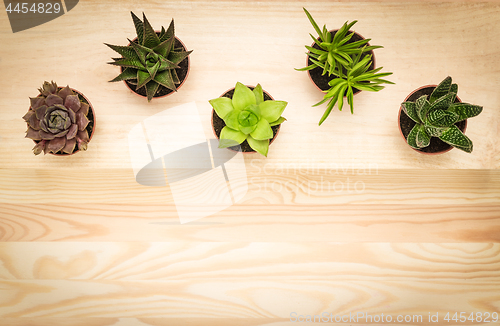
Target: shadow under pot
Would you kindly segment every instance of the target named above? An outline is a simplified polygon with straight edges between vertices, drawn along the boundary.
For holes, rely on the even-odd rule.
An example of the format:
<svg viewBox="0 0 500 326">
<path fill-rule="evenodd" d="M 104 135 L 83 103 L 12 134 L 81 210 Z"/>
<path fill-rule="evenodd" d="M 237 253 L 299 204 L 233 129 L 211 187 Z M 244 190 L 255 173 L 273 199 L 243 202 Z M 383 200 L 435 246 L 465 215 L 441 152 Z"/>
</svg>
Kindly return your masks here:
<svg viewBox="0 0 500 326">
<path fill-rule="evenodd" d="M 319 67 L 315 68 L 307 71 L 309 77 L 313 84 L 321 91 L 328 91 L 330 88 L 329 82 L 335 78 L 337 78 L 333 75 L 329 76 L 327 72 L 324 76 L 323 73 L 323 68 Z M 347 44 L 363 40 L 365 39 L 359 34 L 355 32 L 349 31 L 347 34 L 354 33 L 350 40 L 347 43 Z M 362 56 L 371 55 L 371 64 L 368 70 L 371 70 L 375 68 L 375 58 L 373 50 L 370 50 Z M 314 63 L 310 59 L 309 54 L 307 56 L 306 66 L 309 66 Z M 316 49 L 321 50 L 320 46 L 315 42 L 310 46 Z M 339 30 L 329 30 L 330 34 L 332 35 L 332 39 Z M 353 87 L 353 95 L 358 94 L 361 90 Z M 343 73 L 346 74 L 345 68 L 342 68 Z M 365 46 L 371 46 L 368 42 Z M 319 42 L 320 40 L 318 37 L 317 39 Z"/>
<path fill-rule="evenodd" d="M 220 134 L 222 130 L 226 125 L 223 119 L 218 116 L 214 109 L 212 109 L 212 117 L 211 121 L 213 129 L 214 134 L 219 141 L 220 139 Z M 227 148 L 234 151 L 246 153 L 256 153 L 255 149 L 252 149 L 246 140 L 239 145 L 228 147 Z M 279 132 L 281 124 L 271 127 L 273 133 L 273 137 L 268 141 L 270 146 L 274 140 L 277 136 Z M 219 97 L 226 97 L 232 99 L 234 92 L 235 88 L 233 87 Z M 264 100 L 275 100 L 264 90 L 263 90 Z M 251 90 L 252 90 L 256 87 L 245 85 Z"/>
<path fill-rule="evenodd" d="M 92 105 L 88 99 L 82 93 L 77 90 L 70 88 L 78 97 L 80 101 L 88 105 L 88 112 L 86 116 L 89 122 L 84 130 L 87 132 L 89 138 L 88 143 L 91 141 L 95 130 L 96 120 L 95 113 Z M 47 153 L 58 156 L 65 156 L 72 155 L 79 152 L 78 145 L 79 144 L 75 144 L 74 150 L 70 153 L 66 153 L 61 150 L 55 153 L 49 152 L 47 150 Z M 35 144 L 39 144 L 41 140 L 33 140 Z M 58 92 L 66 87 L 57 87 Z M 32 109 L 31 105 L 29 110 L 33 110 Z M 41 96 L 42 94 L 37 95 Z"/>
<path fill-rule="evenodd" d="M 436 155 L 445 153 L 454 148 L 437 137 L 431 137 L 429 146 L 419 149 L 414 148 L 408 145 L 412 149 L 423 154 Z M 398 124 L 400 132 L 406 143 L 409 134 L 416 124 L 403 110 L 402 106 L 400 106 L 398 117 Z M 414 102 L 420 97 L 424 95 L 430 96 L 437 86 L 438 85 L 426 85 L 415 90 L 407 96 L 404 102 Z M 454 124 L 465 134 L 467 123 L 467 119 Z M 454 103 L 461 103 L 461 101 L 457 95 Z"/>
<path fill-rule="evenodd" d="M 175 71 L 179 79 L 180 83 L 176 87 L 177 90 L 183 85 L 188 76 L 190 68 L 189 56 L 188 56 L 178 64 L 179 68 L 175 68 Z M 145 87 L 141 87 L 140 89 L 136 90 L 136 84 L 133 83 L 125 79 L 124 82 L 129 89 L 134 93 L 142 97 L 147 97 L 147 95 Z M 160 84 L 159 87 L 153 98 L 161 98 L 170 95 L 175 92 L 175 91 L 168 88 Z M 187 51 L 187 48 L 181 40 L 175 37 L 175 41 L 174 46 L 175 49 L 182 49 L 183 51 Z M 131 41 L 135 43 L 139 43 L 137 37 Z M 160 35 L 160 31 L 156 31 L 156 35 Z M 125 67 L 120 67 L 122 72 L 124 71 Z"/>
</svg>

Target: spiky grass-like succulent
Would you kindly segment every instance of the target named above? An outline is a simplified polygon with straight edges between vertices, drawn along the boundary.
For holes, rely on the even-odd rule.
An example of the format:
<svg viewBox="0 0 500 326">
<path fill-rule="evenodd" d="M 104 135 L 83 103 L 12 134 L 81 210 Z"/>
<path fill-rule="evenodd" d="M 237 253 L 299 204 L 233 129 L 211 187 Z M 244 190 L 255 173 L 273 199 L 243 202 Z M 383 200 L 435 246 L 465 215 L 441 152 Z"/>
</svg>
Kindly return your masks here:
<svg viewBox="0 0 500 326">
<path fill-rule="evenodd" d="M 288 103 L 284 101 L 268 100 L 264 100 L 263 90 L 259 83 L 252 91 L 246 86 L 238 82 L 235 87 L 234 93 L 232 99 L 224 97 L 213 99 L 209 101 L 218 116 L 223 119 L 226 125 L 221 131 L 220 136 L 219 148 L 224 148 L 234 146 L 242 143 L 246 140 L 251 148 L 263 155 L 267 157 L 269 146 L 269 141 L 273 136 L 272 126 L 278 125 L 287 120 L 281 115 Z"/>
<path fill-rule="evenodd" d="M 349 32 L 351 27 L 358 21 L 346 22 L 333 36 L 327 29 L 325 24 L 321 30 L 309 12 L 303 8 L 310 22 L 318 34 L 317 38 L 310 34 L 310 35 L 319 49 L 309 46 L 305 46 L 309 51 L 307 54 L 312 64 L 306 67 L 297 70 L 301 71 L 321 68 L 323 76 L 327 74 L 334 77 L 329 83 L 330 88 L 324 92 L 326 93 L 323 100 L 312 106 L 317 106 L 329 100 L 327 107 L 319 123 L 320 126 L 329 115 L 335 104 L 338 103 L 338 107 L 341 112 L 343 105 L 343 97 L 346 97 L 352 113 L 354 109 L 353 96 L 356 90 L 378 91 L 384 88 L 381 84 L 385 83 L 394 84 L 381 78 L 393 74 L 391 73 L 378 73 L 382 67 L 376 69 L 368 70 L 372 64 L 372 55 L 368 53 L 377 48 L 382 48 L 382 46 L 372 46 L 367 43 L 372 39 L 362 39 L 354 42 L 350 42 L 355 34 L 354 32 Z"/>
<path fill-rule="evenodd" d="M 343 105 L 343 97 L 346 96 L 347 102 L 350 106 L 351 113 L 353 113 L 353 101 L 354 89 L 370 91 L 379 91 L 385 87 L 380 85 L 384 83 L 391 84 L 395 84 L 387 80 L 381 79 L 392 74 L 393 73 L 377 73 L 384 67 L 369 70 L 371 63 L 371 55 L 366 55 L 360 60 L 362 56 L 362 52 L 360 52 L 353 56 L 353 61 L 348 65 L 347 72 L 344 76 L 342 70 L 338 70 L 338 77 L 333 79 L 329 82 L 330 88 L 326 93 L 321 101 L 312 106 L 318 106 L 329 100 L 326 110 L 319 123 L 320 126 L 328 116 L 336 103 L 338 102 L 338 107 L 341 112 Z"/>
<path fill-rule="evenodd" d="M 473 142 L 454 124 L 456 123 L 478 115 L 482 112 L 482 107 L 477 105 L 473 105 L 466 103 L 455 103 L 458 90 L 458 85 L 452 83 L 452 77 L 446 77 L 433 91 L 431 95 L 423 95 L 413 102 L 403 102 L 402 107 L 404 111 L 416 124 L 410 132 L 407 138 L 407 142 L 412 148 L 419 149 L 429 146 L 431 137 L 437 137 L 446 143 L 454 147 L 469 153 L 473 151 Z"/>
<path fill-rule="evenodd" d="M 160 85 L 173 91 L 177 91 L 176 85 L 181 82 L 175 70 L 180 62 L 187 58 L 192 51 L 186 51 L 180 48 L 175 48 L 175 40 L 174 21 L 172 20 L 167 30 L 163 26 L 158 36 L 143 13 L 143 22 L 132 12 L 131 12 L 137 35 L 137 43 L 129 40 L 130 45 L 126 46 L 121 46 L 105 44 L 122 56 L 122 58 L 115 58 L 108 64 L 119 66 L 124 68 L 123 72 L 110 82 L 116 82 L 125 80 L 136 86 L 136 91 L 145 86 L 148 102 L 159 91 Z"/>
<path fill-rule="evenodd" d="M 319 37 L 309 34 L 313 40 L 320 48 L 320 50 L 310 46 L 305 46 L 308 51 L 307 54 L 310 58 L 312 64 L 306 67 L 295 70 L 301 71 L 310 70 L 320 66 L 323 70 L 323 74 L 336 75 L 335 72 L 343 67 L 348 68 L 353 61 L 352 56 L 360 52 L 369 52 L 382 46 L 365 46 L 372 39 L 364 39 L 349 43 L 348 42 L 353 36 L 355 32 L 348 33 L 352 27 L 357 21 L 350 22 L 345 22 L 341 28 L 333 36 L 327 29 L 325 24 L 321 30 L 311 15 L 304 7 L 303 9 Z"/>
<path fill-rule="evenodd" d="M 30 98 L 31 104 L 30 109 L 23 118 L 28 124 L 28 129 L 26 133 L 26 137 L 38 142 L 33 149 L 35 156 L 42 152 L 56 153 L 60 151 L 67 154 L 73 153 L 76 144 L 80 150 L 86 150 L 90 139 L 86 129 L 89 122 L 87 117 L 89 110 L 89 106 L 87 103 L 80 101 L 79 97 L 67 86 L 64 88 L 59 88 L 55 82 L 44 82 L 43 86 L 39 89 L 40 93 L 39 97 Z"/>
</svg>

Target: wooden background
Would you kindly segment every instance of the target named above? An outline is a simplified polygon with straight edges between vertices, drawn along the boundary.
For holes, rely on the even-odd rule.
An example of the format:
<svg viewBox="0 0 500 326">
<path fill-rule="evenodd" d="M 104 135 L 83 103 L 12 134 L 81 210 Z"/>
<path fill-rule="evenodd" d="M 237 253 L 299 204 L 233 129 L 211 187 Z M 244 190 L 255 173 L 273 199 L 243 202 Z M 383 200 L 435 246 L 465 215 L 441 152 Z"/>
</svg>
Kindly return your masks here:
<svg viewBox="0 0 500 326">
<path fill-rule="evenodd" d="M 362 312 L 374 315 L 422 315 L 425 325 L 429 314 L 439 313 L 439 325 L 457 324 L 443 319 L 447 312 L 500 312 L 500 91 L 500 65 L 500 2 L 442 2 L 226 1 L 141 1 L 81 0 L 75 9 L 49 23 L 13 35 L 5 12 L 0 13 L 0 95 L 0 325 L 22 326 L 292 325 L 289 314 L 316 315 L 326 312 L 337 315 Z M 214 215 L 188 224 L 180 225 L 169 188 L 144 187 L 136 183 L 130 165 L 127 134 L 134 125 L 159 112 L 195 100 L 201 112 L 206 134 L 210 135 L 208 100 L 217 97 L 239 81 L 251 86 L 260 83 L 275 99 L 289 101 L 284 115 L 287 119 L 267 158 L 254 154 L 245 156 L 249 189 L 243 201 Z M 314 32 L 302 9 L 304 5 L 320 24 L 333 29 L 357 18 L 356 31 L 384 48 L 375 51 L 377 65 L 394 74 L 388 78 L 396 83 L 377 93 L 363 92 L 355 97 L 355 112 L 335 110 L 321 127 L 317 125 L 325 106 L 310 107 L 322 98 L 305 73 L 293 70 L 305 65 L 304 45 L 312 43 L 308 33 Z M 139 15 L 144 11 L 155 29 L 175 18 L 177 36 L 192 50 L 190 76 L 176 95 L 150 102 L 131 93 L 122 83 L 108 83 L 119 71 L 106 63 L 116 54 L 102 43 L 124 44 L 135 35 L 130 10 Z M 398 106 L 412 90 L 426 84 L 436 84 L 449 74 L 458 85 L 462 101 L 485 106 L 482 114 L 468 121 L 467 135 L 475 142 L 472 155 L 455 149 L 441 156 L 424 156 L 408 148 L 397 129 Z M 21 119 L 44 79 L 81 90 L 95 106 L 98 126 L 87 151 L 68 158 L 32 155 L 32 141 L 23 138 L 26 126 Z M 313 182 L 341 185 L 345 187 L 314 192 Z"/>
</svg>

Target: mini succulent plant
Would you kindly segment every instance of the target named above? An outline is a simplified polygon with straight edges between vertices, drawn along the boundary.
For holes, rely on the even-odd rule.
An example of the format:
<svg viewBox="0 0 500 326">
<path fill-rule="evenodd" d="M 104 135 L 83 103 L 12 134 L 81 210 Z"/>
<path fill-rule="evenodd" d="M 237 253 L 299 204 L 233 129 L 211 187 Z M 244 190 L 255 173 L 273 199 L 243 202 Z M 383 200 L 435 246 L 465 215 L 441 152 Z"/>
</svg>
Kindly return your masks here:
<svg viewBox="0 0 500 326">
<path fill-rule="evenodd" d="M 123 58 L 115 58 L 108 64 L 119 66 L 124 68 L 121 74 L 114 78 L 111 82 L 121 81 L 125 80 L 136 86 L 136 91 L 145 86 L 148 102 L 159 91 L 160 85 L 173 91 L 177 91 L 176 84 L 181 83 L 175 70 L 180 62 L 187 58 L 192 51 L 186 51 L 180 48 L 175 48 L 175 42 L 174 21 L 172 20 L 167 30 L 163 26 L 159 35 L 155 32 L 144 14 L 142 22 L 133 12 L 131 12 L 137 35 L 137 42 L 129 41 L 129 46 L 121 46 L 105 44 L 120 54 Z"/>
<path fill-rule="evenodd" d="M 238 82 L 235 87 L 234 93 L 232 98 L 222 97 L 215 99 L 209 101 L 218 116 L 223 119 L 226 125 L 221 131 L 220 136 L 219 148 L 224 148 L 234 146 L 242 143 L 246 140 L 251 148 L 261 154 L 267 157 L 269 146 L 269 141 L 273 136 L 273 131 L 271 127 L 278 125 L 287 120 L 281 115 L 288 103 L 284 101 L 268 100 L 264 100 L 263 90 L 259 83 L 252 91 L 246 86 Z"/>
<path fill-rule="evenodd" d="M 346 22 L 343 25 L 334 35 L 327 30 L 326 25 L 321 30 L 309 12 L 303 8 L 310 22 L 318 34 L 317 38 L 310 34 L 316 45 L 320 49 L 306 45 L 308 58 L 313 63 L 306 67 L 298 69 L 299 71 L 310 70 L 321 67 L 323 76 L 327 74 L 333 78 L 328 82 L 329 88 L 323 92 L 327 93 L 321 101 L 312 106 L 318 106 L 329 100 L 328 106 L 318 124 L 321 125 L 329 115 L 337 102 L 340 112 L 343 107 L 343 97 L 346 97 L 352 114 L 354 110 L 353 96 L 358 90 L 378 91 L 384 88 L 381 84 L 394 84 L 381 78 L 391 75 L 393 73 L 378 73 L 383 67 L 369 70 L 372 65 L 372 55 L 368 53 L 377 48 L 382 48 L 382 46 L 372 46 L 367 43 L 372 39 L 363 39 L 355 41 L 351 41 L 355 33 L 349 32 L 351 27 L 358 21 Z"/>
<path fill-rule="evenodd" d="M 352 27 L 357 21 L 350 22 L 345 22 L 341 28 L 333 36 L 327 29 L 325 24 L 321 30 L 311 15 L 305 8 L 303 8 L 310 22 L 318 34 L 317 38 L 309 34 L 314 41 L 320 48 L 320 50 L 310 46 L 306 46 L 307 54 L 310 58 L 312 64 L 306 67 L 295 70 L 301 71 L 310 70 L 320 66 L 323 70 L 323 76 L 328 72 L 328 75 L 336 75 L 336 71 L 342 67 L 348 68 L 353 61 L 351 56 L 363 52 L 368 52 L 383 46 L 366 46 L 371 39 L 364 39 L 353 42 L 348 42 L 353 36 L 355 32 L 348 33 Z"/>
<path fill-rule="evenodd" d="M 403 102 L 402 107 L 404 111 L 416 124 L 410 132 L 407 138 L 407 142 L 412 148 L 419 149 L 429 146 L 431 137 L 437 137 L 446 143 L 454 147 L 469 153 L 473 151 L 473 146 L 472 141 L 454 124 L 456 123 L 478 115 L 482 112 L 482 107 L 477 105 L 473 105 L 466 103 L 455 103 L 458 90 L 458 85 L 452 83 L 452 77 L 446 77 L 433 91 L 431 95 L 423 95 L 413 102 Z"/>
<path fill-rule="evenodd" d="M 55 82 L 44 82 L 43 86 L 39 89 L 40 95 L 34 98 L 30 98 L 31 102 L 30 109 L 23 118 L 28 124 L 28 128 L 26 134 L 26 138 L 30 138 L 37 143 L 33 149 L 34 154 L 37 155 L 42 152 L 56 153 L 61 151 L 67 154 L 72 154 L 77 145 L 79 150 L 86 150 L 90 139 L 86 128 L 89 123 L 87 116 L 89 111 L 89 105 L 79 99 L 79 96 L 72 91 L 67 85 L 65 88 L 58 87 Z"/>
<path fill-rule="evenodd" d="M 379 91 L 385 87 L 380 85 L 384 83 L 390 84 L 394 84 L 394 83 L 381 78 L 391 75 L 393 73 L 377 73 L 383 68 L 381 67 L 375 69 L 369 70 L 371 63 L 371 55 L 366 55 L 360 60 L 362 52 L 361 52 L 353 56 L 353 61 L 349 65 L 345 76 L 340 69 L 338 72 L 338 78 L 333 79 L 329 82 L 330 88 L 324 96 L 323 100 L 312 106 L 318 106 L 329 100 L 326 110 L 319 123 L 320 126 L 328 116 L 336 103 L 338 102 L 338 107 L 341 112 L 343 105 L 343 97 L 347 97 L 347 102 L 350 106 L 351 114 L 354 111 L 353 102 L 354 89 L 370 91 Z"/>
</svg>

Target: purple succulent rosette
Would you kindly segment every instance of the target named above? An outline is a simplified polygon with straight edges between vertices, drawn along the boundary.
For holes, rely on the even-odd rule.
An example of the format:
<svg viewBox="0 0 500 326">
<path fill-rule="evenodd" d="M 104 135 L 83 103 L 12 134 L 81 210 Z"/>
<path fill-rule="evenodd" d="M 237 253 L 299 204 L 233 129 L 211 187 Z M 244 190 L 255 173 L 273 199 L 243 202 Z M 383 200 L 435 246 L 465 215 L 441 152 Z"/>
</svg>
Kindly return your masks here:
<svg viewBox="0 0 500 326">
<path fill-rule="evenodd" d="M 67 86 L 64 88 L 59 88 L 55 82 L 45 82 L 40 90 L 40 96 L 31 99 L 31 106 L 29 110 L 23 118 L 28 124 L 28 128 L 26 133 L 26 137 L 38 142 L 33 149 L 35 156 L 42 152 L 55 154 L 59 152 L 67 154 L 72 154 L 76 146 L 81 150 L 86 150 L 90 139 L 86 128 L 90 121 L 87 117 L 89 110 L 89 105 L 79 99 L 78 95 Z"/>
</svg>

